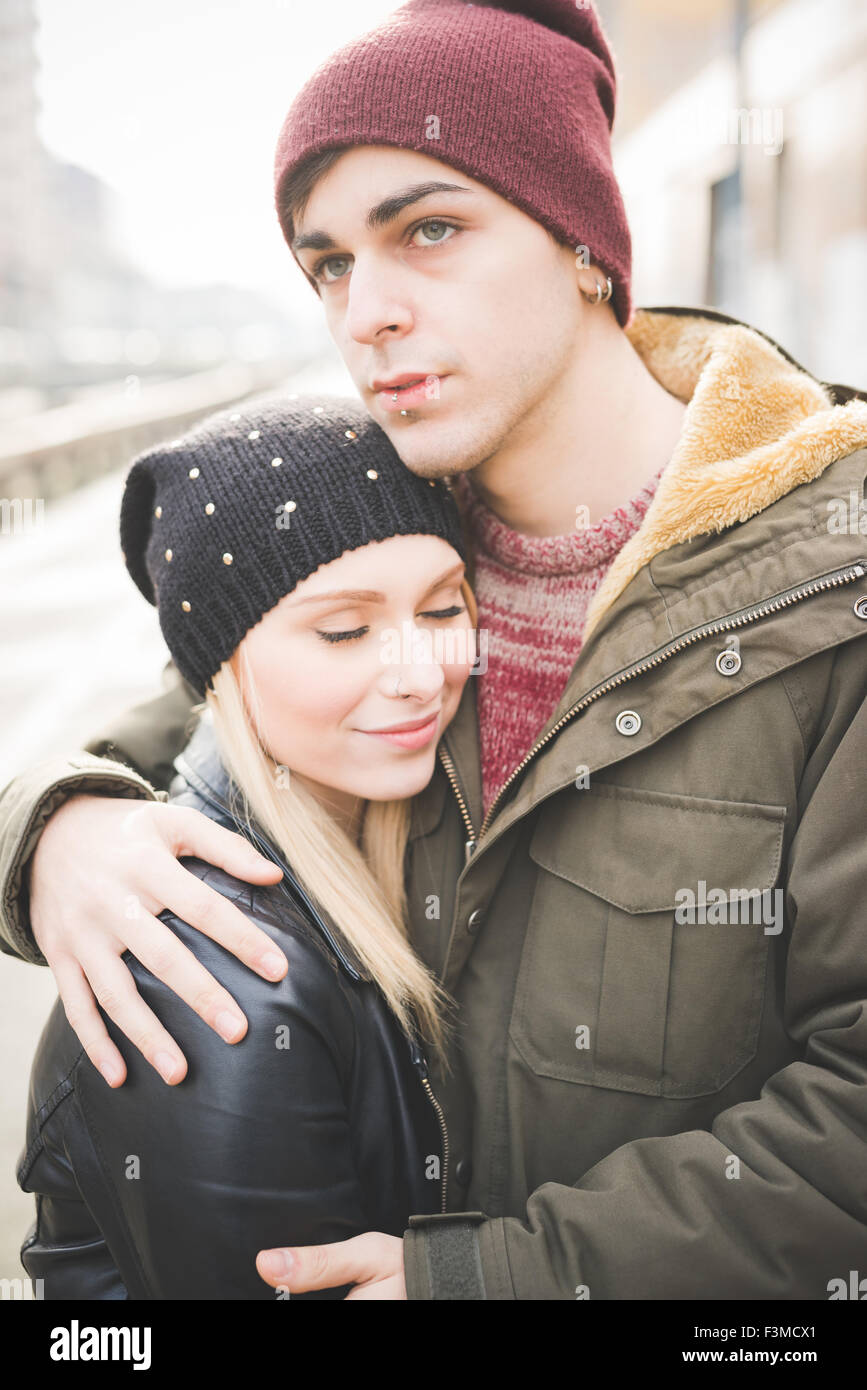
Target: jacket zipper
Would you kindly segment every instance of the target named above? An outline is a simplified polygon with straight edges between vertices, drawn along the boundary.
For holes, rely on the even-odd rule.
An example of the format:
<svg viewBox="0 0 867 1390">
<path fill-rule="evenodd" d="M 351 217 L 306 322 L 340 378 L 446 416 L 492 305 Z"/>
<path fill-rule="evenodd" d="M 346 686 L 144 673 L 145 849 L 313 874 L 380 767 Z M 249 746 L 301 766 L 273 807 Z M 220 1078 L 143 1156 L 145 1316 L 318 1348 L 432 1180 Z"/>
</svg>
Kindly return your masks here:
<svg viewBox="0 0 867 1390">
<path fill-rule="evenodd" d="M 536 754 L 569 720 L 603 695 L 664 661 L 694 642 L 746 625 L 824 590 L 867 576 L 867 561 L 856 562 L 802 585 L 792 588 L 761 604 L 749 606 L 725 619 L 697 627 L 638 662 L 626 668 L 594 688 L 574 706 L 570 708 L 531 750 L 514 770 L 500 789 L 490 807 L 477 837 L 457 777 L 453 761 L 441 742 L 438 748 L 438 754 L 455 793 L 469 838 L 465 842 L 465 864 L 469 861 L 509 786 Z"/>
<path fill-rule="evenodd" d="M 431 1087 L 426 1059 L 415 1039 L 410 1039 L 412 1059 L 417 1068 L 422 1085 L 435 1111 L 439 1125 L 442 1139 L 441 1207 L 441 1213 L 447 1212 L 447 1190 L 449 1159 L 449 1138 L 443 1110 Z"/>
<path fill-rule="evenodd" d="M 435 1110 L 439 1122 L 443 1144 L 443 1166 L 441 1184 L 441 1212 L 445 1213 L 447 1209 L 447 1189 L 449 1154 L 449 1142 L 447 1129 L 443 1111 L 441 1106 L 434 1094 L 427 1078 L 423 1076 L 422 1083 Z"/>
</svg>

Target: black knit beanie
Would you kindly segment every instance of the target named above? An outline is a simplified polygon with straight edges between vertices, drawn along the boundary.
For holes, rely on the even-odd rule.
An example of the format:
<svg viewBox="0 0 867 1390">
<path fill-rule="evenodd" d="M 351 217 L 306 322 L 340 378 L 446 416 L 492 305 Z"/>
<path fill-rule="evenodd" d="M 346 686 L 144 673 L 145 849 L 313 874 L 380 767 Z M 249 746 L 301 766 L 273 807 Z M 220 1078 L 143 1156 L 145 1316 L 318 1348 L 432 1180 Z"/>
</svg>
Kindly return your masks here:
<svg viewBox="0 0 867 1390">
<path fill-rule="evenodd" d="M 143 595 L 158 608 L 161 629 L 178 669 L 201 695 L 252 627 L 302 580 L 343 553 L 400 534 L 429 534 L 442 537 L 467 561 L 458 507 L 447 483 L 415 476 L 401 461 L 389 439 L 361 405 L 350 398 L 268 394 L 208 417 L 183 436 L 138 455 L 128 472 L 121 508 L 121 545 L 126 566 Z"/>
</svg>

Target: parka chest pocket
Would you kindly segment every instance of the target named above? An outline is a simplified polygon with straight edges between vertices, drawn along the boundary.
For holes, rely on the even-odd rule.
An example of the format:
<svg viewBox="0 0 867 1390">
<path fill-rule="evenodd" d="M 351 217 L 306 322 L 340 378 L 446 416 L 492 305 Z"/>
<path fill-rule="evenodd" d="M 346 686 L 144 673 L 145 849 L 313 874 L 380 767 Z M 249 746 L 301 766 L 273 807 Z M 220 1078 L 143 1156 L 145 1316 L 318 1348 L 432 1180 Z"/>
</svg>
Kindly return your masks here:
<svg viewBox="0 0 867 1390">
<path fill-rule="evenodd" d="M 773 915 L 783 896 L 772 891 L 780 869 L 786 811 L 782 806 L 722 801 L 600 784 L 595 787 L 561 793 L 543 806 L 528 851 L 539 868 L 522 953 L 509 1036 L 537 1075 L 644 1094 L 677 1097 L 705 1095 L 721 1089 L 756 1053 L 769 942 L 782 924 Z M 754 896 L 735 903 L 739 892 Z"/>
</svg>

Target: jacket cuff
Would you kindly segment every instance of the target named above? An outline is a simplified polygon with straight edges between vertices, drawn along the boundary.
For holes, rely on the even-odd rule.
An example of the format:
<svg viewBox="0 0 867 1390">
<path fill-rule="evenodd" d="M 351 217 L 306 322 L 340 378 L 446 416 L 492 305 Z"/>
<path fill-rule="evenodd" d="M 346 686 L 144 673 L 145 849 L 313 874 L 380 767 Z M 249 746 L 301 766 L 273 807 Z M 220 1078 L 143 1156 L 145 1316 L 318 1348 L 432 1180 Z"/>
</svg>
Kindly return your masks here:
<svg viewBox="0 0 867 1390">
<path fill-rule="evenodd" d="M 509 1272 L 502 1219 L 488 1219 L 482 1211 L 411 1216 L 404 1237 L 404 1259 L 407 1299 L 469 1301 L 495 1299 L 513 1301 L 516 1297 Z"/>
<path fill-rule="evenodd" d="M 146 780 L 128 766 L 82 752 L 68 758 L 59 758 L 44 762 L 13 780 L 3 792 L 0 808 L 3 823 L 0 844 L 0 951 L 35 964 L 47 964 L 32 935 L 25 875 L 43 829 L 50 815 L 74 795 L 87 793 L 150 800 L 165 799 Z"/>
</svg>

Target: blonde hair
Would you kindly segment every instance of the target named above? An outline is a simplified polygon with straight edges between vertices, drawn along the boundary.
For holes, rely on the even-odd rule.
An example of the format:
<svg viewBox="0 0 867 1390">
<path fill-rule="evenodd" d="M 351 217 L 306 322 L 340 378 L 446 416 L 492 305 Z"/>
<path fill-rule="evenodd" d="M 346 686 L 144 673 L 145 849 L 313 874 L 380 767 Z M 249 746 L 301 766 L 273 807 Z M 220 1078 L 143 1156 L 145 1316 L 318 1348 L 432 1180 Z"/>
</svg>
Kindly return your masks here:
<svg viewBox="0 0 867 1390">
<path fill-rule="evenodd" d="M 241 660 L 252 713 L 245 702 L 233 658 L 221 665 L 204 700 L 211 713 L 223 763 L 240 793 L 247 825 L 254 820 L 285 856 L 297 878 L 319 907 L 325 910 L 373 978 L 405 1033 L 420 1031 L 449 1071 L 446 1050 L 452 1027 L 446 1017 L 454 1002 L 414 951 L 408 937 L 404 866 L 411 816 L 411 798 L 364 802 L 360 844 L 355 844 L 345 830 L 290 770 L 285 784 L 278 783 L 278 766 L 261 741 L 258 697 L 244 647 L 234 654 Z M 474 628 L 478 609 L 466 578 L 461 587 Z"/>
</svg>

